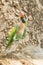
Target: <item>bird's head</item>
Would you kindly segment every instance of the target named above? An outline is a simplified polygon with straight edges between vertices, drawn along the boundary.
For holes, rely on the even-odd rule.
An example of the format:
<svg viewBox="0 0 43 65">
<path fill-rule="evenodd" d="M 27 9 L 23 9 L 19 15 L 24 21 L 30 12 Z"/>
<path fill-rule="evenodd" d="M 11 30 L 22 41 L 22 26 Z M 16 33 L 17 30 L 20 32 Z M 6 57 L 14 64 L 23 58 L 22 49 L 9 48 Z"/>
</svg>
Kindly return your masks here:
<svg viewBox="0 0 43 65">
<path fill-rule="evenodd" d="M 26 23 L 25 19 L 23 18 L 25 17 L 24 13 L 21 13 L 20 16 L 22 23 Z"/>
<path fill-rule="evenodd" d="M 20 18 L 24 18 L 24 16 L 25 16 L 23 12 L 21 13 L 20 14 Z"/>
</svg>

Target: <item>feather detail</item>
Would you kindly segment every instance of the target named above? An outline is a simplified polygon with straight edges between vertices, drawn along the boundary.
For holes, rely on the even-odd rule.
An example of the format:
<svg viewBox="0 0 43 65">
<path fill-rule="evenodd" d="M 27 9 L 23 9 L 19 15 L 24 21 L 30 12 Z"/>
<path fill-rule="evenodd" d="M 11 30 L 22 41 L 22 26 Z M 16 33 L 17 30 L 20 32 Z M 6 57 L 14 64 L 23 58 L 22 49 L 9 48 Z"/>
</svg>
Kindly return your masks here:
<svg viewBox="0 0 43 65">
<path fill-rule="evenodd" d="M 8 43 L 6 47 L 6 50 L 10 45 L 11 47 L 11 45 L 13 41 L 14 40 L 18 40 L 22 38 L 24 35 L 25 37 L 25 30 L 24 32 L 25 28 L 25 24 L 21 22 L 20 23 L 20 24 L 15 26 L 10 33 L 9 37 L 8 38 Z"/>
<path fill-rule="evenodd" d="M 10 33 L 9 37 L 8 38 L 8 43 L 6 47 L 6 49 L 12 44 L 13 40 L 13 39 L 15 35 L 18 31 L 18 26 L 16 25 L 12 30 Z"/>
<path fill-rule="evenodd" d="M 24 30 L 25 28 L 25 24 L 21 22 L 19 26 L 19 29 L 18 34 L 23 35 Z"/>
</svg>

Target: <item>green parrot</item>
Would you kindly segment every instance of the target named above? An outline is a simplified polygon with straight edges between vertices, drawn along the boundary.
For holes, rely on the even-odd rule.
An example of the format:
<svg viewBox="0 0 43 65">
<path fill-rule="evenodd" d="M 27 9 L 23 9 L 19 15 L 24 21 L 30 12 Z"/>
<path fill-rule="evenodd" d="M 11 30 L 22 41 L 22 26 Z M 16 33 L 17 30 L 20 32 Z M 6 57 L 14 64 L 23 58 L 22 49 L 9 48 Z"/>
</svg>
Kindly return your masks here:
<svg viewBox="0 0 43 65">
<path fill-rule="evenodd" d="M 8 38 L 8 43 L 6 47 L 6 50 L 12 43 L 14 39 L 14 41 L 17 40 L 24 38 L 26 35 L 26 28 L 25 28 L 26 26 L 26 22 L 23 17 L 24 17 L 24 14 L 21 14 L 20 19 L 21 17 L 21 21 L 17 26 L 16 24 L 14 28 L 13 26 L 12 32 L 11 30 L 9 37 Z"/>
</svg>

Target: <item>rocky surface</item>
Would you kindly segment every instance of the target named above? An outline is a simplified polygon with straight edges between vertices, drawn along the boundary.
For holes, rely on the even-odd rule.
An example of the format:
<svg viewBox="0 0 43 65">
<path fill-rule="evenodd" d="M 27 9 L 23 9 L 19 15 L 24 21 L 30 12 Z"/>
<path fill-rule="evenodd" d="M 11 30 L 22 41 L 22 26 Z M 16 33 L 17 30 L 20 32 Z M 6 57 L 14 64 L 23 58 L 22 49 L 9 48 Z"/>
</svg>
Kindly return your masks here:
<svg viewBox="0 0 43 65">
<path fill-rule="evenodd" d="M 17 0 L 19 1 L 15 0 L 0 0 L 0 57 L 5 56 L 3 55 L 8 55 L 8 57 L 10 57 L 14 56 L 20 58 L 18 59 L 24 58 L 29 59 L 34 58 L 39 59 L 39 58 L 43 59 L 43 1 L 41 0 L 34 0 L 36 1 L 32 0 Z M 27 23 L 28 23 L 26 27 L 27 32 L 27 36 L 23 39 L 15 42 L 15 40 L 13 43 L 10 49 L 6 50 L 5 49 L 7 43 L 7 39 L 9 35 L 10 30 L 19 22 L 21 21 L 19 16 L 22 11 L 25 15 Z M 3 60 L 2 61 L 3 63 Z"/>
<path fill-rule="evenodd" d="M 13 65 L 11 64 L 16 65 L 34 65 L 29 59 L 29 62 L 23 59 L 19 60 L 9 59 L 5 58 L 7 59 L 0 60 L 0 65 Z"/>
</svg>

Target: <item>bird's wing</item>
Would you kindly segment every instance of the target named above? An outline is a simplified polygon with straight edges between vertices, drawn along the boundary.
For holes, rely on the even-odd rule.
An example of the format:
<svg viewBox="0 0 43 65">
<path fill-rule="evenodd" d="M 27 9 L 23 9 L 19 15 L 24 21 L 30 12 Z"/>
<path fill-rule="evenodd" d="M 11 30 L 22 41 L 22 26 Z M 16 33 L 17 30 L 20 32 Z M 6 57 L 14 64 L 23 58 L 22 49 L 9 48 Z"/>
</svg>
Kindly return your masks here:
<svg viewBox="0 0 43 65">
<path fill-rule="evenodd" d="M 12 44 L 13 40 L 13 38 L 18 31 L 18 25 L 16 25 L 12 30 L 10 33 L 10 34 L 8 38 L 8 43 L 6 47 L 6 49 Z"/>
</svg>

